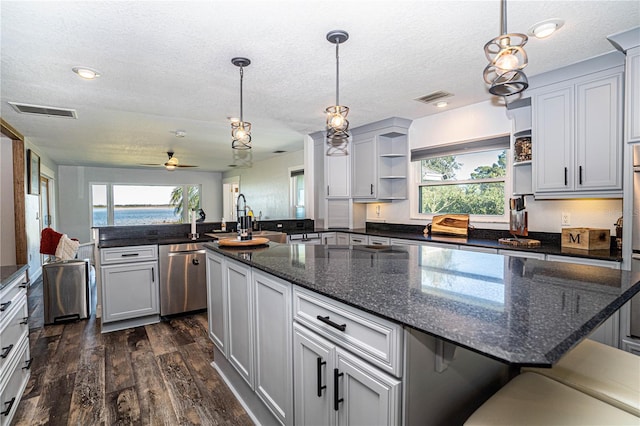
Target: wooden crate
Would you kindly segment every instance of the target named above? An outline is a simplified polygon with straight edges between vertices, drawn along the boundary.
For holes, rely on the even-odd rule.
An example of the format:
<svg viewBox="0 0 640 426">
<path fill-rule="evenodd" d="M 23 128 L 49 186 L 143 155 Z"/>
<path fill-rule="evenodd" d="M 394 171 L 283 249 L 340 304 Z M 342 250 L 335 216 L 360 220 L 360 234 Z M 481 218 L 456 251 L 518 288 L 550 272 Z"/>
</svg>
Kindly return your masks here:
<svg viewBox="0 0 640 426">
<path fill-rule="evenodd" d="M 610 234 L 610 229 L 588 228 L 564 228 L 562 231 L 561 246 L 564 248 L 571 248 L 587 250 L 595 250 L 610 249 L 611 245 Z"/>
</svg>

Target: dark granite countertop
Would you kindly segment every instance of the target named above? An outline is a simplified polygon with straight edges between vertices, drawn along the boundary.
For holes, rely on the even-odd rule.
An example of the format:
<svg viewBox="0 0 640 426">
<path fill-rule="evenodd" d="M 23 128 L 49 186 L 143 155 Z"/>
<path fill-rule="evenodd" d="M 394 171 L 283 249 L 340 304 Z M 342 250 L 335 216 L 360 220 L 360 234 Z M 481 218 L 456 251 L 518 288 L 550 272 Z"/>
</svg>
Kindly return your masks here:
<svg viewBox="0 0 640 426">
<path fill-rule="evenodd" d="M 104 240 L 99 241 L 98 248 L 109 248 L 118 247 L 135 246 L 153 244 L 164 245 L 186 243 L 202 243 L 215 241 L 215 238 L 201 235 L 198 239 L 194 240 L 190 239 L 188 236 L 180 237 L 176 236 L 172 237 L 150 238 L 149 237 L 127 238 Z"/>
<path fill-rule="evenodd" d="M 640 289 L 640 273 L 599 267 L 569 264 L 425 246 L 360 246 L 282 245 L 273 243 L 254 249 L 222 249 L 213 243 L 206 243 L 205 247 L 301 286 L 366 311 L 441 338 L 506 363 L 522 366 L 551 366 L 616 311 Z"/>
<path fill-rule="evenodd" d="M 2 289 L 12 281 L 19 275 L 28 269 L 28 264 L 23 264 L 21 265 L 9 265 L 0 267 L 0 290 Z"/>
</svg>

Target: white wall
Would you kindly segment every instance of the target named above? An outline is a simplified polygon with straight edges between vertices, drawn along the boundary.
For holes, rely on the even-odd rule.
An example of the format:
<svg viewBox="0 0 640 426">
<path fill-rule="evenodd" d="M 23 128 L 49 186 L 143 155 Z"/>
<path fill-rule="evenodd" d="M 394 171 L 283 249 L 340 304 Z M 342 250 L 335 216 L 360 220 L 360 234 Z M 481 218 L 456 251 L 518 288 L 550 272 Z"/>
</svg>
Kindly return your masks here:
<svg viewBox="0 0 640 426">
<path fill-rule="evenodd" d="M 414 120 L 409 130 L 409 142 L 412 149 L 434 145 L 481 138 L 511 132 L 512 125 L 504 106 L 497 106 L 488 101 Z M 571 227 L 587 227 L 606 228 L 615 233 L 615 222 L 622 214 L 622 199 L 542 200 L 536 201 L 530 195 L 526 200 L 530 231 L 547 232 L 561 232 L 560 220 L 562 212 L 569 212 L 571 216 Z M 411 203 L 409 199 L 390 203 L 368 204 L 367 209 L 367 220 L 409 224 L 426 225 L 429 220 L 411 218 L 411 212 L 417 209 L 417 202 Z M 499 222 L 495 223 L 472 223 L 476 227 L 495 229 L 508 229 L 508 222 Z M 409 191 L 414 192 L 418 191 L 410 178 Z M 377 214 L 376 206 L 380 206 L 380 215 Z"/>
<path fill-rule="evenodd" d="M 169 172 L 163 169 L 151 170 L 73 166 L 58 166 L 58 231 L 85 242 L 90 240 L 91 208 L 90 183 L 121 183 L 170 185 L 201 184 L 201 207 L 206 212 L 206 221 L 217 221 L 221 217 L 222 207 L 222 174 L 215 172 L 203 172 L 180 170 Z"/>
<path fill-rule="evenodd" d="M 290 179 L 289 168 L 304 165 L 304 149 L 290 153 L 285 153 L 269 159 L 253 163 L 252 168 L 232 170 L 224 173 L 224 178 L 235 176 L 240 176 L 240 192 L 244 194 L 248 204 L 257 216 L 261 210 L 263 219 L 283 219 L 292 218 L 293 214 L 290 208 Z M 305 170 L 305 180 L 312 178 Z"/>
<path fill-rule="evenodd" d="M 13 181 L 13 167 L 12 140 L 2 135 L 0 138 L 0 240 L 0 265 L 16 265 L 15 248 L 15 231 L 14 208 Z"/>
</svg>

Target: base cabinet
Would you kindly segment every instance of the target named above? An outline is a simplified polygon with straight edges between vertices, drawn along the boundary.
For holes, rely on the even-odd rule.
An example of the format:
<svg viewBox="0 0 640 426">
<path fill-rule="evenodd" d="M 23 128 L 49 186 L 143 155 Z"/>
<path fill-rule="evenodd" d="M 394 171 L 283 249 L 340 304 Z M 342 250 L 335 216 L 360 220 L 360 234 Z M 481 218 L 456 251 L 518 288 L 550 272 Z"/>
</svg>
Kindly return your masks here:
<svg viewBox="0 0 640 426">
<path fill-rule="evenodd" d="M 296 425 L 353 425 L 357 424 L 376 425 L 392 425 L 400 423 L 400 401 L 401 381 L 379 370 L 347 351 L 300 325 L 294 324 L 294 361 L 295 411 Z"/>
<path fill-rule="evenodd" d="M 227 305 L 225 301 L 227 297 L 227 289 L 225 277 L 225 272 L 226 264 L 223 256 L 212 253 L 208 251 L 206 255 L 207 293 L 208 323 L 209 328 L 208 333 L 211 340 L 222 353 L 227 357 L 227 315 Z"/>
<path fill-rule="evenodd" d="M 103 295 L 103 323 L 111 322 L 151 315 L 159 313 L 159 304 L 157 266 L 157 261 L 118 265 L 109 265 L 101 267 Z"/>
<path fill-rule="evenodd" d="M 251 288 L 251 270 L 247 266 L 228 260 L 226 269 L 227 281 L 228 342 L 228 360 L 243 378 L 251 389 L 254 389 L 254 357 L 253 320 L 253 312 Z"/>
</svg>

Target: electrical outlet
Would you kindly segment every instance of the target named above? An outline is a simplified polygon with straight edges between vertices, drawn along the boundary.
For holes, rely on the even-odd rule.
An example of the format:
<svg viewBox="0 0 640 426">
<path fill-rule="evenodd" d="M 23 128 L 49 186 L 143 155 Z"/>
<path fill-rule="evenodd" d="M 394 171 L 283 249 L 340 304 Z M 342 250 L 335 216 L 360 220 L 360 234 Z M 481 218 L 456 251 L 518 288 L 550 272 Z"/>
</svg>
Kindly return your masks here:
<svg viewBox="0 0 640 426">
<path fill-rule="evenodd" d="M 571 222 L 571 216 L 569 212 L 562 212 L 561 221 L 561 226 L 570 226 Z"/>
</svg>

